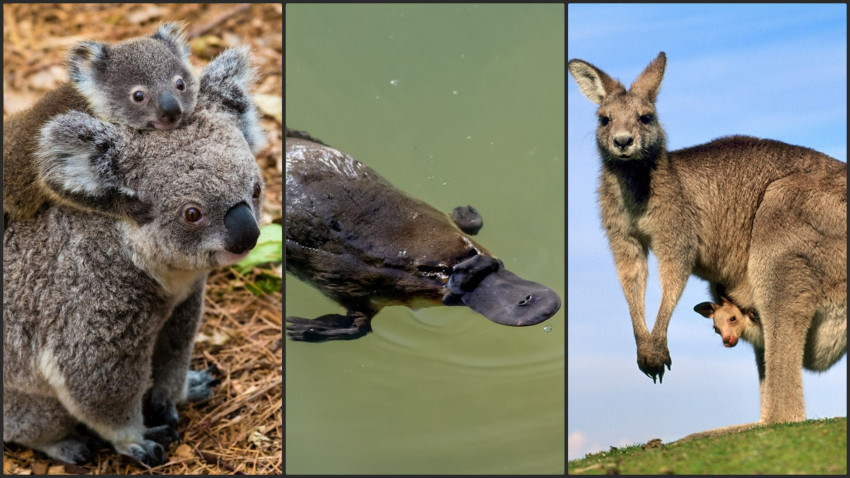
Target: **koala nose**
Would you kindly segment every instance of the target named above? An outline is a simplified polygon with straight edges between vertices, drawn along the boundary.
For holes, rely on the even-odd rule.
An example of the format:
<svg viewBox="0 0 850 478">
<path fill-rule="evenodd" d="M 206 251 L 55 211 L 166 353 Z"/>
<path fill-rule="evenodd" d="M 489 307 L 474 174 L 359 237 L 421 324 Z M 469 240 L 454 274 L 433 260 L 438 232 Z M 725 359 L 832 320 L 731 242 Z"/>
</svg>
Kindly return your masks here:
<svg viewBox="0 0 850 478">
<path fill-rule="evenodd" d="M 172 123 L 178 121 L 182 115 L 182 109 L 178 100 L 169 92 L 164 92 L 159 96 L 160 114 L 160 118 L 163 122 Z"/>
<path fill-rule="evenodd" d="M 225 249 L 230 252 L 236 254 L 241 254 L 253 248 L 256 244 L 260 232 L 253 214 L 250 208 L 244 203 L 239 203 L 231 208 L 226 214 L 224 220 L 228 234 L 226 240 Z"/>
</svg>

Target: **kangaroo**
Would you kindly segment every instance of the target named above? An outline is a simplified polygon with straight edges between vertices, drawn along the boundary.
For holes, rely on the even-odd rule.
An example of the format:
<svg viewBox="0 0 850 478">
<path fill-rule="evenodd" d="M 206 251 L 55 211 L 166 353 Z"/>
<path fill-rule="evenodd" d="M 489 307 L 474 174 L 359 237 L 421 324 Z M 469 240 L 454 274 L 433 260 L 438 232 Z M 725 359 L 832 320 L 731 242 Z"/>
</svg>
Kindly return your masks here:
<svg viewBox="0 0 850 478">
<path fill-rule="evenodd" d="M 743 339 L 757 347 L 764 348 L 764 338 L 763 331 L 756 312 L 751 309 L 741 309 L 724 296 L 720 296 L 721 303 L 703 302 L 695 306 L 694 310 L 705 317 L 714 320 L 714 331 L 721 336 L 724 346 L 729 347 L 735 347 L 739 339 Z"/>
<path fill-rule="evenodd" d="M 717 295 L 720 304 L 709 302 L 703 302 L 695 306 L 694 310 L 704 316 L 713 320 L 715 332 L 721 335 L 725 347 L 734 347 L 740 338 L 752 344 L 754 348 L 764 350 L 764 332 L 757 310 L 742 308 L 723 295 Z M 803 367 L 809 370 L 818 372 L 827 370 L 834 362 L 831 358 L 843 355 L 840 351 L 834 351 L 835 343 L 831 338 L 828 328 L 818 327 L 813 324 L 808 333 L 803 358 Z"/>
<path fill-rule="evenodd" d="M 846 353 L 847 164 L 814 150 L 777 141 L 744 136 L 723 137 L 701 145 L 667 152 L 664 130 L 658 119 L 655 104 L 666 65 L 666 55 L 661 51 L 626 91 L 622 84 L 588 62 L 574 58 L 567 65 L 583 94 L 598 105 L 597 143 L 602 162 L 598 195 L 602 219 L 628 306 L 636 340 L 638 368 L 650 378 L 660 380 L 672 364 L 667 345 L 667 326 L 690 274 L 716 284 L 724 284 L 732 302 L 758 311 L 764 333 L 764 348 L 754 347 L 760 380 L 761 411 L 759 424 L 805 420 L 802 374 L 803 357 L 809 347 L 821 369 L 828 368 Z M 662 288 L 661 302 L 651 334 L 644 321 L 644 298 L 650 248 L 658 258 Z"/>
</svg>

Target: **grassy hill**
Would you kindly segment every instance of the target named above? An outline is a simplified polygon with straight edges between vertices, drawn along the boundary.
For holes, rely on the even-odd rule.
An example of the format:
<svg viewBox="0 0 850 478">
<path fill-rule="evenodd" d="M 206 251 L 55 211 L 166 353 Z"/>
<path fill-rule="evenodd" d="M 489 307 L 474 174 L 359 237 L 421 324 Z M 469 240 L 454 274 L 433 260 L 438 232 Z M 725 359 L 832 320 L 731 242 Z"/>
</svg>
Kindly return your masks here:
<svg viewBox="0 0 850 478">
<path fill-rule="evenodd" d="M 652 441 L 647 444 L 628 447 L 595 454 L 568 463 L 568 474 L 809 474 L 847 474 L 847 417 L 837 418 L 767 426 L 718 437 L 691 440 L 686 442 L 671 444 L 662 444 Z"/>
</svg>

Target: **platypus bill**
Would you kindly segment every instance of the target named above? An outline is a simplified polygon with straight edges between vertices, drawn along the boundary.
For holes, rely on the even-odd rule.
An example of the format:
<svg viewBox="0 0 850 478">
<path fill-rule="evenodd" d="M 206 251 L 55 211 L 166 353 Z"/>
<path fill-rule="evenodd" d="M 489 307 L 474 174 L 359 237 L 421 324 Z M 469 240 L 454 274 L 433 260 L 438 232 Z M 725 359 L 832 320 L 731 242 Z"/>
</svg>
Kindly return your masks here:
<svg viewBox="0 0 850 478">
<path fill-rule="evenodd" d="M 331 314 L 311 319 L 286 317 L 288 334 L 293 340 L 316 341 L 359 338 L 371 331 L 370 320 L 385 305 L 403 305 L 414 308 L 430 305 L 465 305 L 499 324 L 515 326 L 535 325 L 551 317 L 559 310 L 561 302 L 557 294 L 545 286 L 520 278 L 504 268 L 503 263 L 470 238 L 482 227 L 481 218 L 472 206 L 456 208 L 450 216 L 402 192 L 365 165 L 303 132 L 286 128 L 286 271 L 314 286 L 347 309 L 347 315 Z"/>
</svg>

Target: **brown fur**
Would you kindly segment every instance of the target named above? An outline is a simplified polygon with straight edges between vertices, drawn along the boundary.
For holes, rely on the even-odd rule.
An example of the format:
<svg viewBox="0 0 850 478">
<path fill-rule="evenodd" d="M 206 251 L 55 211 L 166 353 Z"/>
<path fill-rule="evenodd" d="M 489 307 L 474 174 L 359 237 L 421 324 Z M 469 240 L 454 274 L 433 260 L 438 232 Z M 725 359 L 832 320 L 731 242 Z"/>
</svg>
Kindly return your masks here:
<svg viewBox="0 0 850 478">
<path fill-rule="evenodd" d="M 764 348 L 755 347 L 760 380 L 762 423 L 805 420 L 801 369 L 804 353 L 813 353 L 822 371 L 846 353 L 846 164 L 814 150 L 775 141 L 739 136 L 721 138 L 702 145 L 668 152 L 654 104 L 667 61 L 662 51 L 628 89 L 597 68 L 581 60 L 570 60 L 569 70 L 586 96 L 599 104 L 597 142 L 603 164 L 599 192 L 602 219 L 629 307 L 637 344 L 639 369 L 652 378 L 661 378 L 672 362 L 667 348 L 666 331 L 673 310 L 691 273 L 712 283 L 724 284 L 731 300 L 743 307 L 758 310 L 764 331 Z M 643 321 L 648 249 L 658 256 L 663 297 L 651 334 Z"/>
<path fill-rule="evenodd" d="M 173 129 L 187 121 L 195 107 L 198 85 L 188 59 L 189 49 L 179 23 L 162 23 L 151 36 L 133 38 L 111 45 L 90 41 L 80 42 L 68 51 L 68 70 L 70 81 L 49 92 L 32 107 L 12 115 L 3 121 L 3 193 L 4 227 L 8 222 L 31 218 L 51 199 L 64 205 L 86 209 L 85 205 L 75 203 L 67 197 L 54 195 L 50 189 L 41 184 L 34 159 L 39 133 L 46 123 L 57 116 L 76 110 L 108 122 L 127 125 L 139 130 L 152 129 Z"/>
<path fill-rule="evenodd" d="M 758 347 L 763 347 L 764 342 L 762 329 L 754 310 L 740 308 L 725 297 L 721 297 L 721 303 L 702 302 L 693 309 L 705 317 L 713 320 L 715 332 L 721 336 L 725 347 L 735 347 L 739 339 L 743 339 Z"/>
<path fill-rule="evenodd" d="M 90 113 L 87 101 L 70 83 L 65 83 L 56 89 L 48 93 L 31 108 L 22 113 L 13 115 L 4 121 L 3 150 L 4 154 L 3 169 L 4 213 L 12 219 L 32 217 L 48 199 L 46 193 L 38 180 L 37 172 L 32 157 L 38 146 L 38 133 L 43 125 L 56 116 L 75 110 Z"/>
</svg>

